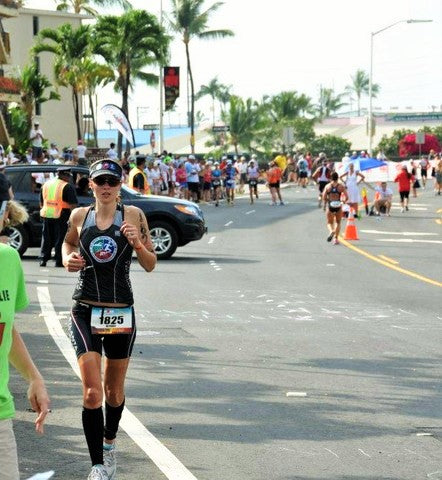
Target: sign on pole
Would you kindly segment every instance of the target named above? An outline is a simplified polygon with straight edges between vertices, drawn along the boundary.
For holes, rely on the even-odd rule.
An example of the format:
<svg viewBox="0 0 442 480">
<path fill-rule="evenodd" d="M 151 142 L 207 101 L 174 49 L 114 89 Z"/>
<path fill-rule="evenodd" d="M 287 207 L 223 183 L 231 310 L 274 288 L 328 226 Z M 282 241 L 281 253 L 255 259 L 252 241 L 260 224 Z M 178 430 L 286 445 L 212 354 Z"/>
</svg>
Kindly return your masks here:
<svg viewBox="0 0 442 480">
<path fill-rule="evenodd" d="M 143 130 L 157 130 L 159 129 L 159 125 L 157 124 L 143 124 Z"/>
<path fill-rule="evenodd" d="M 212 128 L 212 132 L 215 133 L 227 132 L 230 131 L 230 126 L 228 125 L 223 125 L 221 126 L 213 126 Z"/>
<path fill-rule="evenodd" d="M 419 145 L 421 145 L 425 143 L 425 132 L 417 132 L 415 136 L 415 143 Z"/>
</svg>

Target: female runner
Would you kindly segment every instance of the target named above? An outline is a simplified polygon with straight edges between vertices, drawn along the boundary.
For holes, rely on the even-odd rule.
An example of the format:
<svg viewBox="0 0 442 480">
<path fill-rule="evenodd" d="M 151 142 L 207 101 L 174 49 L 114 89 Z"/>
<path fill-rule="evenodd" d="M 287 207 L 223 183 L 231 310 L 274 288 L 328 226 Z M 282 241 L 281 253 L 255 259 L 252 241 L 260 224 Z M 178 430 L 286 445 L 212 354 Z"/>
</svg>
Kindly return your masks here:
<svg viewBox="0 0 442 480">
<path fill-rule="evenodd" d="M 77 355 L 83 386 L 83 402 L 82 423 L 93 467 L 87 480 L 108 480 L 114 478 L 116 469 L 115 452 L 115 440 L 125 401 L 124 382 L 136 334 L 135 317 L 133 307 L 133 297 L 129 274 L 133 249 L 141 266 L 148 272 L 154 270 L 156 259 L 145 215 L 138 207 L 122 205 L 118 203 L 123 173 L 120 165 L 112 160 L 104 160 L 93 163 L 90 168 L 90 185 L 95 198 L 95 205 L 73 209 L 63 247 L 63 263 L 68 272 L 80 272 L 77 285 L 74 292 L 70 323 L 70 336 Z M 103 384 L 101 378 L 102 350 L 105 354 Z M 103 416 L 103 387 L 105 400 L 105 410 Z"/>
</svg>

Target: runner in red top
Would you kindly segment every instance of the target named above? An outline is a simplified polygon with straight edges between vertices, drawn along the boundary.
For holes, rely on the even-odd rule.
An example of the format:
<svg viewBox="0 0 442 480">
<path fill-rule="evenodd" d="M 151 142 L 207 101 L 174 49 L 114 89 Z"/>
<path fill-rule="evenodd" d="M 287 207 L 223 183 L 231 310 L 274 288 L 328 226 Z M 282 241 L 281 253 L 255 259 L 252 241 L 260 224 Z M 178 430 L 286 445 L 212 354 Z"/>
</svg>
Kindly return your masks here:
<svg viewBox="0 0 442 480">
<path fill-rule="evenodd" d="M 403 165 L 400 174 L 399 172 L 394 181 L 398 183 L 399 195 L 400 193 L 401 212 L 407 211 L 409 210 L 408 206 L 410 189 L 411 185 L 414 181 L 414 176 L 409 173 L 406 165 Z"/>
</svg>

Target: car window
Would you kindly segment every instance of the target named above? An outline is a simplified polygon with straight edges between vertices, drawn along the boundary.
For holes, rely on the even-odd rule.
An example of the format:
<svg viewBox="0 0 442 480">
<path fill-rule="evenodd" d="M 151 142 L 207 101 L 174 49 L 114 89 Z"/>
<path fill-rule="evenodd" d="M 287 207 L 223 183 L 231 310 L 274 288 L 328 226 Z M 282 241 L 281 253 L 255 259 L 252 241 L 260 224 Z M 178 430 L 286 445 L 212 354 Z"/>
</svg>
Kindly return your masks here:
<svg viewBox="0 0 442 480">
<path fill-rule="evenodd" d="M 8 180 L 11 184 L 13 189 L 13 191 L 17 191 L 20 182 L 21 174 L 23 172 L 18 171 L 14 171 L 8 170 L 5 174 Z"/>
</svg>

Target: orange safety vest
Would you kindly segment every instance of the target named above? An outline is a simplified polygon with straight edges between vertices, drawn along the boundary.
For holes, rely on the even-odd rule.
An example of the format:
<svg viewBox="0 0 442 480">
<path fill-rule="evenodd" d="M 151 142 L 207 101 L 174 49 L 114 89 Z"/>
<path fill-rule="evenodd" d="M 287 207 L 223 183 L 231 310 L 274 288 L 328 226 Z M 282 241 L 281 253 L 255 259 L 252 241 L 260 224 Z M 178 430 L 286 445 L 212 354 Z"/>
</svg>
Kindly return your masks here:
<svg viewBox="0 0 442 480">
<path fill-rule="evenodd" d="M 62 199 L 64 186 L 65 187 L 68 183 L 58 178 L 45 183 L 42 188 L 43 206 L 40 211 L 40 216 L 46 218 L 51 218 L 55 219 L 60 217 L 63 209 L 71 209 L 71 205 Z"/>
<path fill-rule="evenodd" d="M 140 192 L 141 193 L 146 195 L 150 193 L 150 189 L 148 181 L 145 172 L 137 167 L 135 167 L 131 169 L 129 173 L 128 186 L 133 189 Z M 135 187 L 134 184 L 134 177 L 138 174 L 142 174 L 144 179 L 144 189 L 140 189 Z"/>
</svg>

